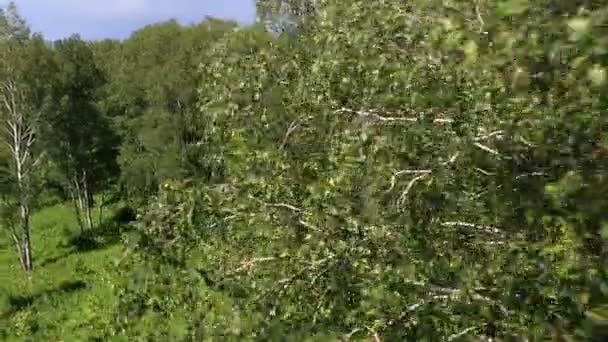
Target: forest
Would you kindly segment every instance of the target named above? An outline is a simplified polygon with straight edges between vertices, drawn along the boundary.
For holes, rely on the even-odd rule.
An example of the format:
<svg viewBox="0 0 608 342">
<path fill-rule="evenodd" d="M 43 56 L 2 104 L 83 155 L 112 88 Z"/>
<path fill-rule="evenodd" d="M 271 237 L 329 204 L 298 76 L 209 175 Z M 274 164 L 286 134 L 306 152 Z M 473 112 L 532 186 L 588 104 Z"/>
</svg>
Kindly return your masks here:
<svg viewBox="0 0 608 342">
<path fill-rule="evenodd" d="M 89 41 L 75 35 L 54 42 L 31 30 L 13 1 L 0 11 L 0 341 L 607 341 L 608 332 L 608 0 L 408 0 L 256 0 L 258 20 L 252 26 L 210 17 L 188 26 L 172 20 L 142 27 L 126 39 Z"/>
</svg>

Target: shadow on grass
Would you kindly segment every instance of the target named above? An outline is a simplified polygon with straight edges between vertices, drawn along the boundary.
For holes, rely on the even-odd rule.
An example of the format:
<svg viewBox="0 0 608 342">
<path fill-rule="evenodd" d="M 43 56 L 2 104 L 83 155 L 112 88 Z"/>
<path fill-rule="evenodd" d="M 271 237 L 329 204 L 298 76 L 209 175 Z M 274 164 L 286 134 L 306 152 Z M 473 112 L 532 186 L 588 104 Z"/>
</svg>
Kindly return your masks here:
<svg viewBox="0 0 608 342">
<path fill-rule="evenodd" d="M 40 267 L 44 267 L 48 265 L 53 264 L 64 258 L 68 257 L 69 255 L 73 253 L 73 251 L 68 251 L 56 256 L 43 259 L 39 264 Z"/>
<path fill-rule="evenodd" d="M 73 252 L 85 252 L 103 249 L 120 242 L 122 229 L 120 225 L 110 222 L 82 232 L 70 237 L 67 244 L 71 248 Z"/>
<path fill-rule="evenodd" d="M 30 306 L 33 305 L 36 300 L 48 296 L 71 293 L 83 290 L 87 288 L 87 284 L 83 281 L 79 280 L 73 281 L 65 281 L 59 284 L 56 288 L 50 289 L 31 295 L 26 296 L 16 295 L 12 295 L 8 297 L 8 308 L 4 312 L 0 312 L 0 318 L 5 319 Z"/>
<path fill-rule="evenodd" d="M 55 263 L 64 258 L 76 253 L 81 253 L 104 249 L 121 242 L 122 233 L 130 229 L 130 225 L 135 219 L 135 213 L 133 209 L 127 207 L 119 209 L 116 214 L 109 218 L 100 225 L 88 230 L 76 233 L 67 232 L 68 236 L 66 236 L 67 243 L 63 246 L 69 249 L 62 254 L 42 260 L 40 264 L 43 267 L 47 265 Z"/>
</svg>

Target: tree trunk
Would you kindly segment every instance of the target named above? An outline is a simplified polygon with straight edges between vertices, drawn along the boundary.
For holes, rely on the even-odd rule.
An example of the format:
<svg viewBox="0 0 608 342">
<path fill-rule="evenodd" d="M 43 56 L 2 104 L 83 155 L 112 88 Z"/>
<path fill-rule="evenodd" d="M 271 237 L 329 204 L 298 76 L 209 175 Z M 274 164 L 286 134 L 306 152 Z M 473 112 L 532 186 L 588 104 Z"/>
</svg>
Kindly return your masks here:
<svg viewBox="0 0 608 342">
<path fill-rule="evenodd" d="M 21 163 L 16 162 L 17 184 L 20 193 L 19 195 L 20 199 L 19 201 L 21 225 L 21 234 L 22 236 L 20 249 L 22 254 L 21 259 L 24 270 L 29 272 L 33 270 L 33 265 L 31 247 L 31 238 L 30 215 L 27 192 L 29 188 L 27 182 Z M 15 149 L 19 155 L 20 146 L 16 146 Z"/>
<path fill-rule="evenodd" d="M 98 225 L 101 226 L 102 226 L 103 222 L 103 211 L 105 204 L 104 194 L 103 192 L 99 195 L 101 196 L 99 204 L 99 218 Z"/>
<path fill-rule="evenodd" d="M 73 182 L 73 184 L 74 188 L 70 191 L 74 208 L 76 219 L 82 234 L 84 231 L 84 226 L 81 214 L 82 201 L 81 198 L 80 188 L 77 177 L 74 177 Z"/>
<path fill-rule="evenodd" d="M 14 231 L 11 233 L 17 253 L 17 254 L 19 258 L 19 262 L 22 267 L 26 272 L 24 255 L 21 242 L 23 240 L 18 237 Z"/>
<path fill-rule="evenodd" d="M 85 212 L 87 223 L 87 227 L 89 230 L 93 228 L 92 209 L 92 198 L 91 198 L 88 186 L 87 174 L 86 171 L 83 171 L 82 183 L 83 197 L 82 195 Z"/>
<path fill-rule="evenodd" d="M 14 81 L 8 80 L 0 83 L 0 101 L 4 106 L 7 111 L 6 128 L 8 135 L 5 142 L 11 153 L 12 161 L 17 185 L 20 215 L 20 221 L 19 228 L 14 230 L 12 234 L 18 251 L 23 269 L 28 272 L 33 271 L 33 262 L 31 238 L 30 211 L 30 185 L 29 173 L 33 171 L 39 159 L 34 160 L 32 157 L 32 147 L 36 139 L 35 134 L 35 130 L 31 123 L 32 118 L 27 118 L 25 113 L 22 107 L 25 100 L 24 94 Z"/>
<path fill-rule="evenodd" d="M 31 233 L 29 221 L 29 209 L 26 207 L 22 207 L 22 213 L 26 211 L 26 214 L 22 214 L 23 224 L 23 243 L 22 250 L 23 256 L 22 261 L 24 270 L 29 272 L 33 270 L 33 261 L 31 247 Z"/>
<path fill-rule="evenodd" d="M 33 265 L 31 249 L 31 229 L 29 220 L 30 216 L 30 213 L 28 201 L 28 197 L 29 185 L 25 175 L 21 158 L 18 157 L 23 154 L 21 144 L 15 144 L 14 149 L 16 158 L 15 163 L 16 168 L 17 184 L 19 191 L 19 203 L 22 234 L 21 246 L 22 258 L 21 256 L 23 269 L 28 272 L 33 270 Z"/>
</svg>

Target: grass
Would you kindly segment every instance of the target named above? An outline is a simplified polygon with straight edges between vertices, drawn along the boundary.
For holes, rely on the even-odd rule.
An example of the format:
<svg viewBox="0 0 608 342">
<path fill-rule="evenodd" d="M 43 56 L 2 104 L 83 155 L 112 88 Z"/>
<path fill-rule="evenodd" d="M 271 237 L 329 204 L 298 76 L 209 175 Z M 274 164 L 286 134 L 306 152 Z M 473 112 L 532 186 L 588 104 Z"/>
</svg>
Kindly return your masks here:
<svg viewBox="0 0 608 342">
<path fill-rule="evenodd" d="M 17 260 L 17 256 L 9 240 L 0 234 L 0 341 L 76 341 L 99 340 L 112 318 L 113 294 L 112 290 L 113 264 L 121 249 L 118 238 L 117 225 L 109 221 L 94 230 L 81 235 L 70 205 L 56 205 L 39 211 L 32 217 L 34 266 L 35 270 L 31 276 L 24 274 Z"/>
</svg>

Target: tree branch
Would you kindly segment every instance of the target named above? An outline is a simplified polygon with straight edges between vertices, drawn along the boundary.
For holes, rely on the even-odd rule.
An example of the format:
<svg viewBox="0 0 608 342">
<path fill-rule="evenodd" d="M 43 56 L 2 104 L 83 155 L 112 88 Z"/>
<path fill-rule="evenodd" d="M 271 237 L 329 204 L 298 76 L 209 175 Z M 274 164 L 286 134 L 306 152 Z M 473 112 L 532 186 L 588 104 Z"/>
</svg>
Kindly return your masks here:
<svg viewBox="0 0 608 342">
<path fill-rule="evenodd" d="M 401 113 L 397 113 L 385 112 L 378 110 L 374 109 L 366 110 L 355 110 L 347 108 L 341 108 L 333 112 L 339 114 L 347 113 L 355 114 L 362 117 L 371 118 L 379 121 L 386 122 L 417 122 L 420 120 L 416 117 L 407 117 L 404 115 L 421 115 L 426 113 L 417 113 L 412 110 L 407 110 Z M 452 119 L 444 118 L 436 118 L 432 120 L 433 123 L 444 124 L 451 123 L 454 121 Z M 397 116 L 385 116 L 386 114 L 393 115 L 399 115 Z M 438 113 L 441 115 L 444 113 Z M 383 115 L 379 114 L 382 113 Z"/>
</svg>

